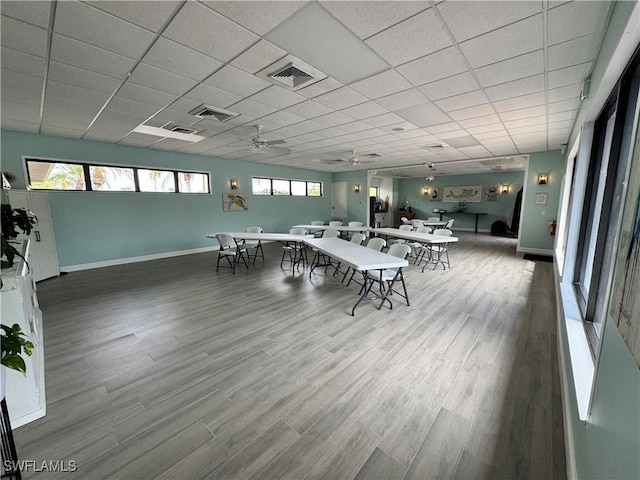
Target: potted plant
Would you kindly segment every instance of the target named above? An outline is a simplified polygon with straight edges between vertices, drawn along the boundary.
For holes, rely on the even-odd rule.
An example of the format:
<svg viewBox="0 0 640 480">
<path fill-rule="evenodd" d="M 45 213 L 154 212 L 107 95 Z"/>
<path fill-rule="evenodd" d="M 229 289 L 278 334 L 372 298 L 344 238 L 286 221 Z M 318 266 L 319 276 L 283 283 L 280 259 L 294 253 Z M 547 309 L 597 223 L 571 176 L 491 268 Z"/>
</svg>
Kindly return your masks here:
<svg viewBox="0 0 640 480">
<path fill-rule="evenodd" d="M 0 323 L 1 349 L 2 347 L 1 360 L 2 366 L 19 371 L 26 376 L 26 365 L 22 356 L 23 352 L 27 356 L 31 356 L 34 348 L 33 343 L 28 340 L 21 328 L 19 324 L 15 324 L 11 327 Z"/>
<path fill-rule="evenodd" d="M 28 235 L 37 223 L 37 218 L 33 212 L 21 208 L 13 209 L 7 199 L 3 188 L 2 202 L 0 206 L 0 216 L 2 233 L 1 238 L 1 269 L 13 267 L 16 256 L 25 259 L 22 255 L 9 241 L 16 238 L 21 231 Z M 5 178 L 15 178 L 12 174 L 3 172 L 3 186 Z"/>
</svg>

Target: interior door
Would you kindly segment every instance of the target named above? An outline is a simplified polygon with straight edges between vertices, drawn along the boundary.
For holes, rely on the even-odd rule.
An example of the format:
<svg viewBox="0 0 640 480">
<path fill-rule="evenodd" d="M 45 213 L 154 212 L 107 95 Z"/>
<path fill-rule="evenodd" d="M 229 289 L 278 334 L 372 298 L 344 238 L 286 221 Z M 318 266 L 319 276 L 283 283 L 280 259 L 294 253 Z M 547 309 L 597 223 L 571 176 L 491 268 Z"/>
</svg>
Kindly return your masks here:
<svg viewBox="0 0 640 480">
<path fill-rule="evenodd" d="M 347 219 L 347 182 L 337 182 L 332 184 L 332 206 L 331 204 L 332 211 L 331 215 L 332 219 L 346 221 Z"/>
</svg>

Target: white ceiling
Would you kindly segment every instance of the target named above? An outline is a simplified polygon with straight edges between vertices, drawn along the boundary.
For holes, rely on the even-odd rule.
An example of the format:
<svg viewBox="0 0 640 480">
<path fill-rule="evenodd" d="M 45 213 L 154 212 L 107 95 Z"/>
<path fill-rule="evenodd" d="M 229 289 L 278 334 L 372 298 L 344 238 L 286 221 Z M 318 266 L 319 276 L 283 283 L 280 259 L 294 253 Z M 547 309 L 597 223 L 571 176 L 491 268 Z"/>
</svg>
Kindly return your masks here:
<svg viewBox="0 0 640 480">
<path fill-rule="evenodd" d="M 472 159 L 521 158 L 524 154 L 561 148 L 566 143 L 580 104 L 580 93 L 601 45 L 612 2 L 586 1 L 195 1 L 89 1 L 29 2 L 1 1 L 1 126 L 5 129 L 92 140 L 163 150 L 332 172 L 448 162 L 462 173 L 474 170 Z M 294 91 L 267 80 L 262 71 L 289 55 L 323 73 L 324 79 Z M 195 129 L 204 140 L 195 142 L 131 132 L 141 124 L 159 127 L 169 124 Z M 227 122 L 197 118 L 187 113 L 204 103 L 240 114 Z M 263 136 L 268 140 L 286 140 L 285 144 L 257 151 L 250 147 L 256 124 L 264 125 Z M 352 158 L 354 149 L 358 158 L 374 153 L 381 155 L 357 166 L 335 160 Z"/>
</svg>

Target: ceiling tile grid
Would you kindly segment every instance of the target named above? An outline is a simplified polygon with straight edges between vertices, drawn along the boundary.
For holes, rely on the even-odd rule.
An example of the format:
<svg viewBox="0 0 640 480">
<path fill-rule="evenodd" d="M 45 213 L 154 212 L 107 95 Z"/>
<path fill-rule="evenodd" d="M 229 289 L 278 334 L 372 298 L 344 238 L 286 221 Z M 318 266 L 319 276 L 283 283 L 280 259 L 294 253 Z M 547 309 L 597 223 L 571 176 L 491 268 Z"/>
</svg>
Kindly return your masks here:
<svg viewBox="0 0 640 480">
<path fill-rule="evenodd" d="M 363 167 L 315 162 L 313 158 L 336 158 L 338 152 L 378 153 L 383 156 L 369 160 L 368 168 L 514 155 L 563 146 L 579 110 L 583 82 L 589 77 L 610 17 L 611 2 L 469 1 L 416 2 L 410 1 L 135 1 L 1 2 L 2 66 L 2 128 L 118 143 L 128 145 L 328 171 Z M 137 125 L 161 127 L 168 125 L 193 126 L 206 140 L 187 142 L 133 132 Z M 257 123 L 264 126 L 261 135 L 268 140 L 285 140 L 283 144 L 255 155 L 251 142 Z M 280 80 L 261 74 L 280 61 L 292 61 Z M 204 119 L 189 112 L 203 105 L 222 110 Z M 304 72 L 307 65 L 324 76 L 304 84 L 315 73 Z M 227 113 L 233 118 L 219 121 Z"/>
</svg>

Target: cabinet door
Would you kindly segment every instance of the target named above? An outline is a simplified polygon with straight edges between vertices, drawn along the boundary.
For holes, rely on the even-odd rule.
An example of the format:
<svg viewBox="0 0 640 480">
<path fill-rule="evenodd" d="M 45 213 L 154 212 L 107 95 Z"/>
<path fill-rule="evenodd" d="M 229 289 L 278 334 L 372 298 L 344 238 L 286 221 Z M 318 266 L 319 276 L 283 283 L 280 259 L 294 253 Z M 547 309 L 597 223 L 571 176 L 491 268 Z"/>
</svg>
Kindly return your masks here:
<svg viewBox="0 0 640 480">
<path fill-rule="evenodd" d="M 49 204 L 48 192 L 31 192 L 23 190 L 9 190 L 9 200 L 13 208 L 23 208 L 33 211 L 39 221 L 29 236 L 19 235 L 18 239 L 27 238 L 31 239 L 30 250 L 30 259 L 29 264 L 32 270 L 34 282 L 59 275 L 59 268 L 52 219 Z"/>
</svg>

